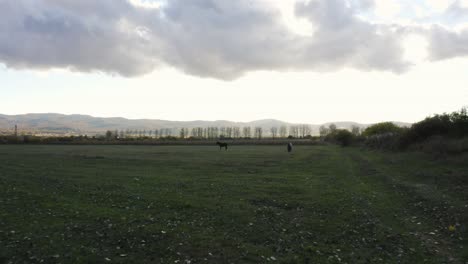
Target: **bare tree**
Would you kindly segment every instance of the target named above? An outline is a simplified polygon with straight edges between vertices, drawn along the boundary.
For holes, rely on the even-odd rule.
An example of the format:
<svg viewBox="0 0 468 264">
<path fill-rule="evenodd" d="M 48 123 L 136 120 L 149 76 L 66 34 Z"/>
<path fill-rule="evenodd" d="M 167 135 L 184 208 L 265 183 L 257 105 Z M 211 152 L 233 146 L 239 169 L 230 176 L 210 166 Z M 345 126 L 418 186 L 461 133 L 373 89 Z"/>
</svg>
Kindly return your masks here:
<svg viewBox="0 0 468 264">
<path fill-rule="evenodd" d="M 304 138 L 311 135 L 311 130 L 310 126 L 306 124 L 302 124 L 301 126 L 300 124 L 301 136 Z"/>
<path fill-rule="evenodd" d="M 273 139 L 275 139 L 277 137 L 278 129 L 277 127 L 271 127 L 270 131 Z"/>
<path fill-rule="evenodd" d="M 174 129 L 169 128 L 165 128 L 164 131 L 164 136 L 167 137 L 172 136 L 173 130 Z"/>
<path fill-rule="evenodd" d="M 222 127 L 219 129 L 220 137 L 226 137 L 226 127 Z"/>
<path fill-rule="evenodd" d="M 188 135 L 188 128 L 181 128 L 179 132 L 179 133 L 181 139 L 185 139 Z"/>
<path fill-rule="evenodd" d="M 287 136 L 287 127 L 286 125 L 283 125 L 280 127 L 279 134 L 281 138 L 286 138 Z"/>
<path fill-rule="evenodd" d="M 246 138 L 251 138 L 251 127 L 247 126 L 249 127 L 243 127 L 242 133 L 243 131 L 243 137 Z"/>
<path fill-rule="evenodd" d="M 233 137 L 235 138 L 239 138 L 240 136 L 240 128 L 238 127 L 233 127 Z"/>
<path fill-rule="evenodd" d="M 195 127 L 193 128 L 192 128 L 191 132 L 191 136 L 197 138 L 201 138 L 199 139 L 203 138 L 203 133 L 204 131 L 202 127 Z"/>
<path fill-rule="evenodd" d="M 192 128 L 192 136 L 196 138 L 200 138 L 199 139 L 203 138 L 203 128 L 201 127 L 194 127 L 196 128 Z"/>
<path fill-rule="evenodd" d="M 203 138 L 204 136 L 204 129 L 201 127 L 197 127 L 197 137 L 199 138 Z"/>
<path fill-rule="evenodd" d="M 208 138 L 212 139 L 214 138 L 218 138 L 219 134 L 219 128 L 217 127 L 209 127 L 208 130 Z"/>
<path fill-rule="evenodd" d="M 214 138 L 214 131 L 213 127 L 208 127 L 207 130 L 207 138 L 211 139 Z"/>
<path fill-rule="evenodd" d="M 295 126 L 290 126 L 289 128 L 290 136 L 292 136 L 296 138 L 299 137 L 299 126 L 293 125 Z"/>
<path fill-rule="evenodd" d="M 255 127 L 254 133 L 254 137 L 258 139 L 261 139 L 262 137 L 263 131 L 262 127 Z"/>
<path fill-rule="evenodd" d="M 320 125 L 319 132 L 320 136 L 323 137 L 324 137 L 329 134 L 330 131 L 329 128 L 328 128 L 323 125 L 321 127 Z"/>
<path fill-rule="evenodd" d="M 232 138 L 233 128 L 231 127 L 226 127 L 226 137 L 228 138 Z"/>
<path fill-rule="evenodd" d="M 336 131 L 337 130 L 337 126 L 336 125 L 332 123 L 332 124 L 329 125 L 330 134 L 331 133 L 332 133 Z"/>
</svg>

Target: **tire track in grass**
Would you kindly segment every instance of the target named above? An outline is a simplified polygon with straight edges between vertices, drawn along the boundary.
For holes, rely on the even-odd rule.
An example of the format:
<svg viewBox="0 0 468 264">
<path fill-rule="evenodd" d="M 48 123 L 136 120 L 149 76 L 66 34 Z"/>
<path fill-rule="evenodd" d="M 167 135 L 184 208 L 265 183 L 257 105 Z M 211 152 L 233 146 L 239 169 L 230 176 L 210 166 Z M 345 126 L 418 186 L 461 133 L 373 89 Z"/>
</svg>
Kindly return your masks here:
<svg viewBox="0 0 468 264">
<path fill-rule="evenodd" d="M 450 239 L 449 235 L 443 230 L 438 222 L 438 216 L 423 208 L 432 208 L 435 206 L 434 201 L 429 201 L 420 196 L 415 186 L 410 186 L 403 182 L 397 180 L 390 175 L 397 173 L 395 171 L 389 170 L 385 165 L 376 161 L 377 157 L 382 154 L 363 151 L 358 152 L 353 150 L 349 151 L 351 160 L 354 160 L 361 181 L 371 186 L 374 191 L 372 196 L 366 198 L 375 200 L 369 205 L 378 219 L 382 220 L 385 225 L 398 232 L 398 235 L 403 237 L 402 249 L 415 257 L 413 261 L 424 261 L 427 263 L 464 263 L 460 258 L 452 239 Z M 439 205 L 445 203 L 444 201 L 439 201 Z"/>
</svg>

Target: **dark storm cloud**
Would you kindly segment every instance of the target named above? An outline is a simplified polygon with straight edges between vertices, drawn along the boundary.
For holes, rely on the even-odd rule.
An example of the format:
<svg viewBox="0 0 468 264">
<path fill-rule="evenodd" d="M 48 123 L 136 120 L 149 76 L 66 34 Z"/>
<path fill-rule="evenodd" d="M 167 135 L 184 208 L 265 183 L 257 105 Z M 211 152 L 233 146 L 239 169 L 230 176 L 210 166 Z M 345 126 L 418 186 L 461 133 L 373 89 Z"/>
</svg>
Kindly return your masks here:
<svg viewBox="0 0 468 264">
<path fill-rule="evenodd" d="M 9 67 L 42 69 L 55 68 L 67 68 L 78 71 L 99 71 L 127 76 L 135 76 L 148 73 L 161 65 L 170 65 L 192 75 L 225 79 L 234 79 L 249 71 L 260 70 L 305 70 L 328 71 L 350 66 L 362 70 L 376 70 L 398 72 L 404 71 L 409 65 L 403 58 L 401 43 L 402 34 L 390 26 L 371 23 L 359 18 L 360 14 L 373 6 L 372 0 L 316 0 L 297 3 L 296 15 L 308 19 L 316 29 L 312 36 L 295 35 L 283 24 L 278 11 L 270 6 L 267 1 L 232 0 L 170 0 L 160 9 L 148 9 L 135 6 L 124 0 L 35 0 L 0 0 L 0 61 Z M 465 42 L 464 36 L 454 36 L 451 40 Z"/>
</svg>

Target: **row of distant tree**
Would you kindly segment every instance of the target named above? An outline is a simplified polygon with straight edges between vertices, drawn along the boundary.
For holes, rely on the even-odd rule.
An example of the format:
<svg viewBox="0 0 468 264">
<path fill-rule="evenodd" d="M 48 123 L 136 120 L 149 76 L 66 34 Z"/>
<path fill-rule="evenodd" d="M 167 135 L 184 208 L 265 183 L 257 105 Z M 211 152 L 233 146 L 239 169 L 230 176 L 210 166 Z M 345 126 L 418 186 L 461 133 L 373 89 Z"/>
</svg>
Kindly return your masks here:
<svg viewBox="0 0 468 264">
<path fill-rule="evenodd" d="M 308 139 L 312 138 L 312 130 L 311 126 L 304 124 L 299 125 L 270 127 L 266 132 L 263 127 L 207 127 L 181 128 L 165 128 L 150 130 L 127 129 L 125 130 L 107 130 L 104 134 L 91 136 L 85 135 L 42 135 L 38 136 L 34 133 L 16 132 L 13 134 L 9 134 L 1 138 L 3 143 L 14 142 L 25 142 L 38 141 L 38 138 L 48 138 L 52 140 L 60 139 L 61 142 L 77 141 L 84 140 L 141 140 L 158 139 L 165 140 L 188 139 L 212 140 L 223 139 L 284 139 L 288 138 L 303 139 Z M 324 138 L 341 130 L 334 124 L 327 126 L 321 126 L 319 130 L 320 137 Z M 353 126 L 350 131 L 355 136 L 360 136 L 361 130 L 358 126 Z M 46 140 L 39 140 L 43 142 Z"/>
<path fill-rule="evenodd" d="M 286 126 L 271 127 L 267 131 L 262 127 L 209 127 L 181 128 L 165 128 L 150 130 L 127 129 L 125 130 L 109 130 L 102 134 L 98 135 L 38 135 L 35 133 L 27 133 L 23 131 L 0 135 L 0 143 L 51 143 L 56 142 L 60 143 L 75 142 L 80 142 L 109 141 L 107 142 L 116 141 L 131 141 L 129 142 L 138 141 L 161 140 L 167 141 L 176 140 L 218 140 L 241 139 L 284 139 L 288 138 L 301 139 L 308 139 L 312 138 L 312 128 L 308 125 L 300 125 Z"/>
<path fill-rule="evenodd" d="M 296 125 L 292 126 L 287 126 L 271 127 L 267 132 L 261 127 L 195 127 L 190 129 L 188 128 L 166 128 L 150 130 L 108 130 L 105 134 L 106 139 L 146 138 L 158 138 L 177 137 L 181 139 L 185 139 L 189 138 L 194 139 L 225 139 L 250 138 L 261 139 L 265 137 L 274 138 L 285 138 L 289 137 L 298 138 L 311 138 L 312 130 L 309 125 Z"/>
</svg>

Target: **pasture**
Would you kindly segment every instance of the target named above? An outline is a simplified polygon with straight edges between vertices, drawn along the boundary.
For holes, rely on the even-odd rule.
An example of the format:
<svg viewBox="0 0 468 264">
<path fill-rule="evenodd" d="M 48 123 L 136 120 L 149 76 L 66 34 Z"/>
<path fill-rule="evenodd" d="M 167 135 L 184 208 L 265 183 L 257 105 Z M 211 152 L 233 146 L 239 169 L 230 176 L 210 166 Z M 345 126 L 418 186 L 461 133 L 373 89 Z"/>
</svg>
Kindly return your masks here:
<svg viewBox="0 0 468 264">
<path fill-rule="evenodd" d="M 332 146 L 295 146 L 292 153 L 287 153 L 286 146 L 230 146 L 227 152 L 217 146 L 103 146 L 0 145 L 0 263 L 380 263 L 468 263 L 468 156 L 434 157 L 419 153 L 388 153 Z"/>
</svg>

